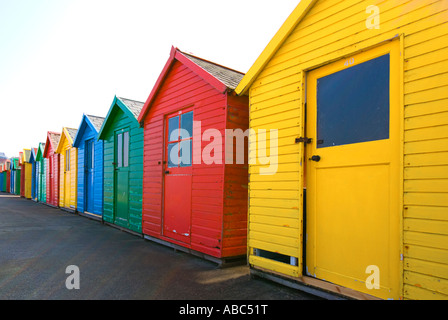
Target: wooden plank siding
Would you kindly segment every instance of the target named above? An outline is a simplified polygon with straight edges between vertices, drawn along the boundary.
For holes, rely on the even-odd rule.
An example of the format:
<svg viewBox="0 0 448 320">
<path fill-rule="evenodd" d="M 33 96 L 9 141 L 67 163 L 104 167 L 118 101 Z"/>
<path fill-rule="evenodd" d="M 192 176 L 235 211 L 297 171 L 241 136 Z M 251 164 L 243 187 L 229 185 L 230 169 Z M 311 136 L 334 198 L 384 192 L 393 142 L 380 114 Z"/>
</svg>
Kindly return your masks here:
<svg viewBox="0 0 448 320">
<path fill-rule="evenodd" d="M 230 77 L 234 77 L 237 72 L 196 57 L 187 55 L 172 47 L 171 55 L 156 85 L 146 103 L 148 107 L 142 111 L 139 120 L 144 127 L 145 148 L 144 153 L 143 230 L 145 235 L 178 245 L 209 256 L 220 259 L 246 255 L 247 221 L 247 160 L 245 165 L 225 164 L 225 129 L 248 129 L 248 98 L 236 96 L 231 88 L 226 88 L 212 73 L 205 73 L 202 67 L 225 68 Z M 201 141 L 204 133 L 210 129 L 219 131 L 222 135 L 222 144 L 221 163 L 206 164 L 202 158 L 201 163 L 193 163 L 191 170 L 191 207 L 190 232 L 188 241 L 181 242 L 164 234 L 164 187 L 165 133 L 164 135 L 166 117 L 184 108 L 191 108 L 194 114 L 194 121 L 201 124 L 201 130 L 193 133 L 193 154 L 198 151 L 201 155 L 210 142 Z"/>
<path fill-rule="evenodd" d="M 144 126 L 145 132 L 145 155 L 144 196 L 143 227 L 144 233 L 151 236 L 158 237 L 162 236 L 163 171 L 158 163 L 164 159 L 164 115 L 169 114 L 187 106 L 195 105 L 194 114 L 195 121 L 201 121 L 203 125 L 201 135 L 207 128 L 214 128 L 218 130 L 224 130 L 225 124 L 225 111 L 222 107 L 226 101 L 225 95 L 216 91 L 213 87 L 189 70 L 185 65 L 176 60 L 153 104 Z M 209 255 L 219 257 L 221 256 L 221 244 L 217 242 L 222 230 L 222 217 L 223 209 L 221 195 L 223 191 L 223 168 L 219 166 L 213 166 L 206 168 L 199 166 L 193 166 L 192 181 L 192 215 L 191 248 Z M 195 201 L 196 199 L 205 200 L 202 196 L 205 191 L 208 201 Z M 153 118 L 151 114 L 159 115 Z"/>
<path fill-rule="evenodd" d="M 110 114 L 110 119 L 105 120 L 111 125 L 101 134 L 100 140 L 104 140 L 104 156 L 103 160 L 104 170 L 103 218 L 105 222 L 116 224 L 115 218 L 114 197 L 115 199 L 114 188 L 115 183 L 114 178 L 115 144 L 115 132 L 124 128 L 128 128 L 130 133 L 129 158 L 129 220 L 126 226 L 117 224 L 119 226 L 140 234 L 142 233 L 142 194 L 143 190 L 142 186 L 143 170 L 143 129 L 139 128 L 136 119 L 132 119 L 119 108 L 112 106 L 114 112 Z"/>
<path fill-rule="evenodd" d="M 46 141 L 44 151 L 43 157 L 47 159 L 45 172 L 46 174 L 46 203 L 51 206 L 58 207 L 59 205 L 59 170 L 60 154 L 55 153 L 60 137 L 60 133 L 48 132 Z"/>
<path fill-rule="evenodd" d="M 77 196 L 78 160 L 78 149 L 73 147 L 72 145 L 74 137 L 69 137 L 70 133 L 64 127 L 56 152 L 60 154 L 59 169 L 59 207 L 77 211 Z M 70 154 L 69 164 L 69 173 L 66 175 L 66 153 L 69 149 Z M 66 178 L 70 178 L 70 183 L 66 184 Z M 69 129 L 75 132 L 78 129 Z"/>
<path fill-rule="evenodd" d="M 94 197 L 93 202 L 93 212 L 88 212 L 102 217 L 103 209 L 103 140 L 98 140 L 98 131 L 89 124 L 90 120 L 87 119 L 88 115 L 84 115 L 80 126 L 78 130 L 78 134 L 73 145 L 78 148 L 78 170 L 77 199 L 77 204 L 78 212 L 82 213 L 86 212 L 86 197 L 85 193 L 86 187 L 85 163 L 86 157 L 85 151 L 86 147 L 86 142 L 93 139 L 94 143 L 93 160 L 93 193 Z"/>
<path fill-rule="evenodd" d="M 238 164 L 235 155 L 231 165 L 225 165 L 224 184 L 223 222 L 223 256 L 230 256 L 236 252 L 242 253 L 247 251 L 247 232 L 248 182 L 248 157 L 245 156 L 243 164 Z M 249 102 L 247 97 L 236 97 L 233 95 L 228 95 L 227 100 L 226 129 L 235 130 L 248 128 L 249 110 L 248 108 Z M 244 151 L 247 155 L 248 145 L 248 137 L 244 145 Z"/>
<path fill-rule="evenodd" d="M 316 2 L 261 70 L 249 89 L 250 103 L 250 128 L 279 129 L 279 156 L 278 173 L 273 176 L 258 176 L 260 164 L 250 165 L 250 198 L 249 250 L 256 248 L 272 251 L 302 259 L 302 222 L 303 147 L 294 143 L 294 138 L 304 136 L 303 101 L 305 84 L 304 79 L 307 71 L 378 45 L 391 39 L 402 42 L 403 56 L 403 81 L 404 128 L 403 139 L 404 165 L 402 174 L 404 181 L 403 208 L 403 299 L 448 299 L 448 246 L 448 98 L 448 2 L 441 0 L 372 1 L 356 0 L 351 1 L 331 0 L 321 0 Z M 250 256 L 250 263 L 291 276 L 299 277 L 302 273 L 301 266 L 290 266 L 256 256 Z M 380 7 L 380 30 L 370 30 L 366 26 L 366 9 L 370 4 Z"/>
</svg>

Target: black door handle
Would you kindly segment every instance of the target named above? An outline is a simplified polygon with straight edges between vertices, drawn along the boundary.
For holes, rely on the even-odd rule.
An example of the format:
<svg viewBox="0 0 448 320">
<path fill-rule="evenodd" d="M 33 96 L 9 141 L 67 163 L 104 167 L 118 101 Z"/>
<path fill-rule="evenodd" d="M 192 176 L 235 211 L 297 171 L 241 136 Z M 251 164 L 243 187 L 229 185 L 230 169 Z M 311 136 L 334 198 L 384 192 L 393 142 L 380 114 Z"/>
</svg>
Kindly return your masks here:
<svg viewBox="0 0 448 320">
<path fill-rule="evenodd" d="M 167 170 L 166 172 L 165 170 L 165 174 L 169 174 L 171 172 Z"/>
<path fill-rule="evenodd" d="M 317 155 L 313 156 L 309 159 L 309 160 L 313 161 L 318 162 L 321 160 L 321 157 Z"/>
</svg>

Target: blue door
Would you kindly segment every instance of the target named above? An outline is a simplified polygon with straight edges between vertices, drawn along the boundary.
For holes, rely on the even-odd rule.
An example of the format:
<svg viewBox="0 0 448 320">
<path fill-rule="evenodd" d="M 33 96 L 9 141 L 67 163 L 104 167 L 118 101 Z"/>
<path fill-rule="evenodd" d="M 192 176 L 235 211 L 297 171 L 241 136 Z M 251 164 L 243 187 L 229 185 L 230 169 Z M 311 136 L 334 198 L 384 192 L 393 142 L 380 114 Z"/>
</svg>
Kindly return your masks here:
<svg viewBox="0 0 448 320">
<path fill-rule="evenodd" d="M 94 140 L 93 139 L 86 141 L 85 154 L 85 191 L 86 211 L 90 213 L 94 213 Z"/>
</svg>

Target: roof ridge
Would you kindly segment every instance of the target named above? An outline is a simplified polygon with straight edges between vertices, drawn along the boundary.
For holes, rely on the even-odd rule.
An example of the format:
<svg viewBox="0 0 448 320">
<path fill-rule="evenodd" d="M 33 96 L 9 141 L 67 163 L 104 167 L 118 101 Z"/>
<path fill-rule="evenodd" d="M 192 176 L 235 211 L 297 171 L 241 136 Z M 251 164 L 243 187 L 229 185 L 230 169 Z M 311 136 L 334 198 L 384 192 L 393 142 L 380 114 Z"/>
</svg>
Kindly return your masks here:
<svg viewBox="0 0 448 320">
<path fill-rule="evenodd" d="M 137 100 L 135 100 L 131 99 L 117 96 L 117 98 L 121 99 L 119 100 L 123 99 L 135 102 L 144 104 L 145 103 Z"/>
<path fill-rule="evenodd" d="M 230 68 L 221 64 L 214 62 L 210 60 L 205 59 L 201 57 L 196 56 L 196 55 L 184 52 L 178 49 L 180 53 L 194 58 L 198 59 L 207 63 L 209 63 L 215 65 L 233 72 L 238 73 L 242 75 L 245 75 L 245 73 L 232 68 Z"/>
</svg>

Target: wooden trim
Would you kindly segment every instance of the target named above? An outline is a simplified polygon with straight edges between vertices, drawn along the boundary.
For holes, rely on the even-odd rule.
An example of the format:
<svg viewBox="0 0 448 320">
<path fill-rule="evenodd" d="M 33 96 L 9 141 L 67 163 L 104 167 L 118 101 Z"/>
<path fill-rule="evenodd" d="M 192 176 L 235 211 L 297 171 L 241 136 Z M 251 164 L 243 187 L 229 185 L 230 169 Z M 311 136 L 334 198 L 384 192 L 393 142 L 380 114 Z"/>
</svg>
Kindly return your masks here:
<svg viewBox="0 0 448 320">
<path fill-rule="evenodd" d="M 360 292 L 356 291 L 352 289 L 341 286 L 328 282 L 310 277 L 306 276 L 303 276 L 296 278 L 282 274 L 269 270 L 259 267 L 250 266 L 252 270 L 260 271 L 262 273 L 273 276 L 271 280 L 280 282 L 288 285 L 288 282 L 299 284 L 326 291 L 336 295 L 352 299 L 359 300 L 382 300 L 382 299 Z M 282 282 L 282 280 L 286 280 L 286 282 Z"/>
<path fill-rule="evenodd" d="M 225 257 L 219 258 L 191 249 L 191 248 L 179 245 L 172 242 L 166 241 L 162 239 L 147 235 L 142 236 L 146 240 L 151 241 L 170 248 L 187 253 L 212 262 L 218 265 L 218 267 L 223 268 L 232 267 L 246 264 L 246 255 L 231 257 Z"/>
<path fill-rule="evenodd" d="M 286 39 L 307 14 L 317 1 L 318 0 L 302 0 L 287 19 L 280 29 L 272 39 L 242 80 L 235 91 L 239 95 L 246 95 L 252 84 L 271 59 L 279 49 Z"/>
</svg>

